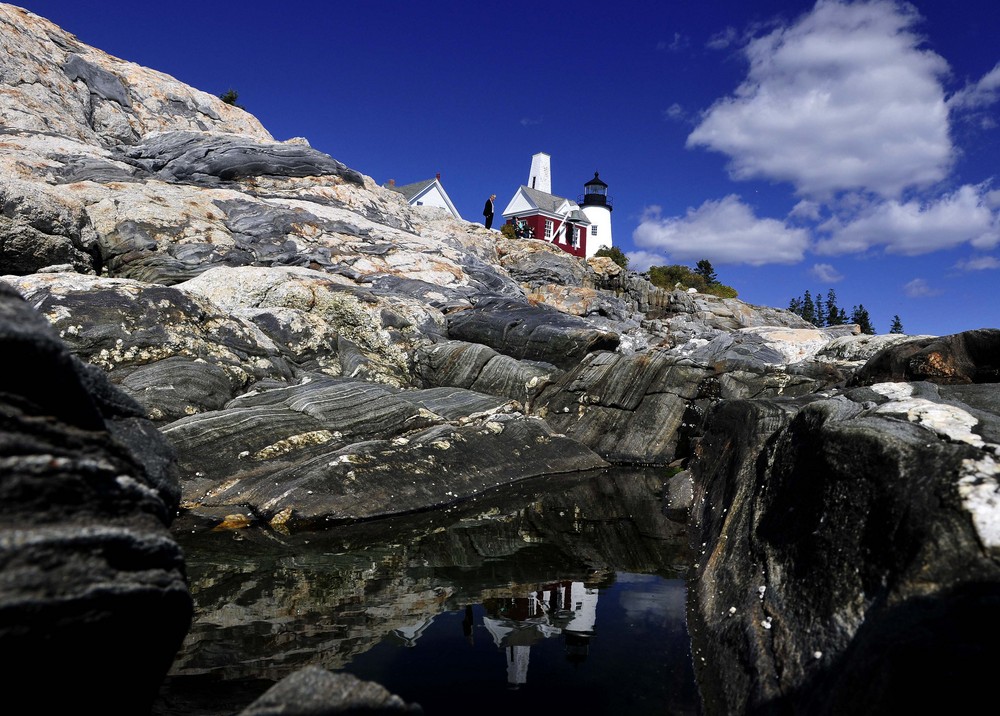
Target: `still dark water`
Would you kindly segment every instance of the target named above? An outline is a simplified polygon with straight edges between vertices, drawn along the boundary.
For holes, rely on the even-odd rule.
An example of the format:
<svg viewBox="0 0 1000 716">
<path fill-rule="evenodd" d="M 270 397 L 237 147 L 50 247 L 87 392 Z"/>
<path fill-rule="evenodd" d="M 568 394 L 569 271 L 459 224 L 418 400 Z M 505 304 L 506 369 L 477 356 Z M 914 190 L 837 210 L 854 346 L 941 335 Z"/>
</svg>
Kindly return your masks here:
<svg viewBox="0 0 1000 716">
<path fill-rule="evenodd" d="M 662 515 L 662 470 L 613 470 L 528 482 L 449 510 L 295 536 L 262 531 L 211 533 L 181 519 L 175 532 L 185 551 L 196 609 L 195 622 L 161 694 L 155 714 L 235 714 L 283 677 L 311 663 L 377 682 L 409 702 L 418 702 L 429 716 L 543 709 L 579 709 L 591 715 L 699 714 L 685 620 L 686 576 L 690 563 L 683 526 Z"/>
</svg>

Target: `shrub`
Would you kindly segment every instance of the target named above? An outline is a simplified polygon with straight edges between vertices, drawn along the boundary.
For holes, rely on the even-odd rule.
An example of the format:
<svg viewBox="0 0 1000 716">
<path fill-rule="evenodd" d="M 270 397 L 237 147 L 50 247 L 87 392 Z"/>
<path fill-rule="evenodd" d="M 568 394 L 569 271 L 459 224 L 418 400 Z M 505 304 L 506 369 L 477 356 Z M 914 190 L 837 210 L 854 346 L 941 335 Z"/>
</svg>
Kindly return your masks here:
<svg viewBox="0 0 1000 716">
<path fill-rule="evenodd" d="M 623 269 L 628 269 L 628 258 L 620 248 L 616 247 L 602 247 L 595 252 L 594 256 L 607 257 L 611 259 Z"/>
</svg>

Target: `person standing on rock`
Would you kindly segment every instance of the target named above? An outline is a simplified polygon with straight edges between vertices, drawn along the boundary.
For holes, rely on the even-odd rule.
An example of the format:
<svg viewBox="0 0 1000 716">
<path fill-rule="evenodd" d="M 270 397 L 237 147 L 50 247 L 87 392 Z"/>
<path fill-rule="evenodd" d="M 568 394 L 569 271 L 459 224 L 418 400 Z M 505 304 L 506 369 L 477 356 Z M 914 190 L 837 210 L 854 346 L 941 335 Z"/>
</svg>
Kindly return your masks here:
<svg viewBox="0 0 1000 716">
<path fill-rule="evenodd" d="M 485 226 L 488 230 L 491 228 L 494 214 L 494 201 L 497 196 L 493 193 L 486 201 L 484 208 L 483 214 L 485 218 Z"/>
</svg>

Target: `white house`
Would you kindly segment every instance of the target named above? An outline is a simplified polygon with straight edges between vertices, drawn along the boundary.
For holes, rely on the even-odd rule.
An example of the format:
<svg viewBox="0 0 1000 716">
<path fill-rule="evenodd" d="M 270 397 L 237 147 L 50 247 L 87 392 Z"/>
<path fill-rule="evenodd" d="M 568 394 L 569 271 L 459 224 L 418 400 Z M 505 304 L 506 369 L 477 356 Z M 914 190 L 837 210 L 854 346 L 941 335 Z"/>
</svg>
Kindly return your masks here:
<svg viewBox="0 0 1000 716">
<path fill-rule="evenodd" d="M 456 219 L 461 219 L 460 215 L 440 181 L 440 172 L 435 178 L 404 185 L 396 185 L 392 178 L 384 187 L 400 193 L 405 197 L 411 206 L 430 206 L 445 209 Z"/>
</svg>

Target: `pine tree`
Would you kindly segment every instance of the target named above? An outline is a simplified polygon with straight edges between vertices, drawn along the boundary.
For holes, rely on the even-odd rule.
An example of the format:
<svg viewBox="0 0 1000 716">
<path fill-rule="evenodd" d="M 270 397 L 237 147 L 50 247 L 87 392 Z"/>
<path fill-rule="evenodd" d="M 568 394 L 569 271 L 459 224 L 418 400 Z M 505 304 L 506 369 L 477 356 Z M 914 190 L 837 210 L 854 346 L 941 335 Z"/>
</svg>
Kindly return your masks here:
<svg viewBox="0 0 1000 716">
<path fill-rule="evenodd" d="M 694 272 L 695 273 L 703 277 L 708 285 L 718 283 L 718 279 L 710 261 L 706 259 L 702 259 L 697 262 Z"/>
<path fill-rule="evenodd" d="M 852 308 L 851 318 L 851 322 L 858 325 L 863 334 L 874 335 L 876 332 L 871 322 L 869 314 L 862 303 Z"/>
<path fill-rule="evenodd" d="M 802 315 L 802 298 L 792 298 L 789 302 L 787 310 L 801 317 Z"/>
<path fill-rule="evenodd" d="M 810 323 L 816 324 L 816 308 L 811 295 L 807 289 L 802 297 L 802 308 L 801 317 L 805 320 Z"/>
<path fill-rule="evenodd" d="M 832 288 L 828 290 L 826 302 L 826 326 L 834 326 L 845 325 L 847 321 L 846 312 L 837 305 L 837 299 L 835 291 Z"/>
<path fill-rule="evenodd" d="M 827 314 L 821 292 L 817 292 L 815 302 L 815 319 L 811 322 L 818 327 L 824 327 L 827 323 Z"/>
<path fill-rule="evenodd" d="M 902 323 L 897 313 L 893 317 L 889 333 L 901 334 L 905 332 L 904 331 Z"/>
</svg>

